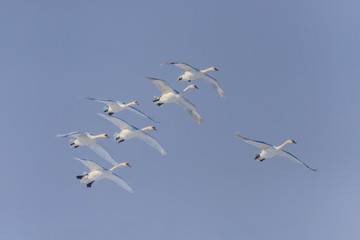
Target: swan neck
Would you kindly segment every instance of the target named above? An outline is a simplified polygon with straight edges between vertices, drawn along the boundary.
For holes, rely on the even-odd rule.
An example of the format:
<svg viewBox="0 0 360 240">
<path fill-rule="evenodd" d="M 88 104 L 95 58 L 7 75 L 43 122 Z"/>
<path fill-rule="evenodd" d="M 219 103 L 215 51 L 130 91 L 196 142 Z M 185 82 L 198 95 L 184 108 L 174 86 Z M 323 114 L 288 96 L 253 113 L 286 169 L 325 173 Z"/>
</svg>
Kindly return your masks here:
<svg viewBox="0 0 360 240">
<path fill-rule="evenodd" d="M 154 128 L 150 126 L 147 127 L 143 128 L 142 127 L 141 131 L 150 130 L 152 130 Z"/>
<path fill-rule="evenodd" d="M 277 150 L 282 150 L 283 146 L 284 148 L 286 144 L 287 145 L 289 142 L 290 144 L 290 140 L 285 141 L 282 145 L 281 145 L 277 147 Z"/>
<path fill-rule="evenodd" d="M 181 96 L 184 95 L 185 92 L 191 88 L 191 85 L 187 86 L 180 94 Z"/>
<path fill-rule="evenodd" d="M 122 166 L 122 162 L 121 164 L 119 164 L 115 166 L 108 170 L 111 172 L 112 172 L 117 168 Z"/>
<path fill-rule="evenodd" d="M 207 73 L 206 72 L 214 70 L 213 67 L 208 68 L 200 71 L 203 73 Z"/>
</svg>

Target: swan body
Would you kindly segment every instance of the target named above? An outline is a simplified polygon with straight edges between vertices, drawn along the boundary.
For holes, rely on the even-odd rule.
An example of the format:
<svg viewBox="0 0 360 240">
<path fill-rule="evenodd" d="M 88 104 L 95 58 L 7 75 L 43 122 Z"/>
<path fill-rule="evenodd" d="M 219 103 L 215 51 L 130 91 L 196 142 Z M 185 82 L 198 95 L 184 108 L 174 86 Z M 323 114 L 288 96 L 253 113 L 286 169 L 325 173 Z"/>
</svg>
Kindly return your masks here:
<svg viewBox="0 0 360 240">
<path fill-rule="evenodd" d="M 86 99 L 91 100 L 103 103 L 107 105 L 107 108 L 103 111 L 106 113 L 111 116 L 115 113 L 119 112 L 123 110 L 128 110 L 137 114 L 154 122 L 159 123 L 153 119 L 152 118 L 141 111 L 134 107 L 132 106 L 134 105 L 138 105 L 140 104 L 136 101 L 131 102 L 126 104 L 125 102 L 110 100 L 101 99 L 93 98 L 88 98 Z"/>
<path fill-rule="evenodd" d="M 225 95 L 219 84 L 216 79 L 213 78 L 207 74 L 205 74 L 209 71 L 218 71 L 218 69 L 214 67 L 212 67 L 202 70 L 195 68 L 186 63 L 180 62 L 167 62 L 169 63 L 164 63 L 161 65 L 169 64 L 174 65 L 186 71 L 185 72 L 185 73 L 178 77 L 178 81 L 187 81 L 189 82 L 193 80 L 200 79 L 204 79 L 208 81 L 211 85 L 212 87 L 216 89 L 220 96 L 222 97 Z"/>
<path fill-rule="evenodd" d="M 114 137 L 115 139 L 118 143 L 122 142 L 127 139 L 135 138 L 135 137 L 140 139 L 144 141 L 154 148 L 158 150 L 163 156 L 167 154 L 166 153 L 162 146 L 151 136 L 145 133 L 144 131 L 149 130 L 157 130 L 155 127 L 151 126 L 146 127 L 141 129 L 139 129 L 118 118 L 98 113 L 98 115 L 106 119 L 112 123 L 116 126 L 120 128 L 121 132 L 119 133 L 115 133 Z"/>
<path fill-rule="evenodd" d="M 87 146 L 90 148 L 97 154 L 101 157 L 109 162 L 114 165 L 118 164 L 102 145 L 95 139 L 99 138 L 103 138 L 102 137 L 108 138 L 110 137 L 106 134 L 92 135 L 88 133 L 78 132 L 70 132 L 72 133 L 64 134 L 58 134 L 55 136 L 60 137 L 74 137 L 75 139 L 70 140 L 70 146 L 74 148 L 76 148 L 82 146 Z"/>
<path fill-rule="evenodd" d="M 132 193 L 135 191 L 120 177 L 113 173 L 114 170 L 119 167 L 124 166 L 131 167 L 128 163 L 124 162 L 116 165 L 110 169 L 106 169 L 102 167 L 93 161 L 86 159 L 74 158 L 77 160 L 81 162 L 87 167 L 90 169 L 90 172 L 83 175 L 76 176 L 78 180 L 79 178 L 81 183 L 85 183 L 90 188 L 94 182 L 106 178 L 113 181 L 122 187 L 126 190 Z"/>
<path fill-rule="evenodd" d="M 257 147 L 261 150 L 260 154 L 256 154 L 255 156 L 255 160 L 260 161 L 277 156 L 277 155 L 283 157 L 290 159 L 303 166 L 308 168 L 313 171 L 317 171 L 317 170 L 310 167 L 308 165 L 301 161 L 289 152 L 282 150 L 288 143 L 292 143 L 296 144 L 296 142 L 292 139 L 285 141 L 282 145 L 278 146 L 274 146 L 270 144 L 260 141 L 248 139 L 243 137 L 238 134 L 240 133 L 236 133 L 236 137 L 241 140 L 249 144 Z"/>
<path fill-rule="evenodd" d="M 172 88 L 164 81 L 159 79 L 145 77 L 153 83 L 159 88 L 162 93 L 163 94 L 159 97 L 154 97 L 156 98 L 152 101 L 155 103 L 159 106 L 163 104 L 164 103 L 169 103 L 174 102 L 178 104 L 188 111 L 188 112 L 198 123 L 202 123 L 202 119 L 200 115 L 197 111 L 194 105 L 190 101 L 183 97 L 184 93 L 191 88 L 195 88 L 198 89 L 197 85 L 192 84 L 187 87 L 181 92 L 180 93 Z"/>
</svg>

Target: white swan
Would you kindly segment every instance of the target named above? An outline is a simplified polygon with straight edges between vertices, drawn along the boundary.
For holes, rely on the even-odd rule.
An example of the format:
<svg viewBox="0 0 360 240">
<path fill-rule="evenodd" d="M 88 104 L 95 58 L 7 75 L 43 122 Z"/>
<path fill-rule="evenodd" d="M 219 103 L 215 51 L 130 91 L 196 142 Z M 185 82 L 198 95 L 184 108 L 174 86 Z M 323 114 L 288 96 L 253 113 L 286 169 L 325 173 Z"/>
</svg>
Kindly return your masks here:
<svg viewBox="0 0 360 240">
<path fill-rule="evenodd" d="M 123 120 L 120 119 L 115 117 L 109 116 L 103 115 L 105 114 L 98 113 L 98 115 L 106 119 L 112 123 L 116 126 L 120 128 L 121 132 L 114 135 L 115 139 L 118 143 L 122 142 L 126 139 L 128 139 L 136 137 L 144 141 L 154 148 L 158 150 L 163 156 L 167 154 L 166 153 L 162 146 L 152 137 L 144 132 L 146 130 L 157 130 L 154 126 L 150 126 L 140 129 L 130 125 Z"/>
<path fill-rule="evenodd" d="M 179 75 L 178 81 L 186 81 L 190 82 L 191 80 L 195 80 L 200 78 L 205 79 L 211 84 L 213 88 L 215 88 L 222 98 L 224 96 L 224 92 L 221 88 L 217 80 L 206 74 L 206 72 L 214 70 L 214 71 L 218 71 L 218 69 L 214 67 L 212 67 L 202 70 L 195 68 L 186 63 L 178 62 L 167 62 L 169 63 L 164 63 L 160 65 L 170 64 L 174 65 L 186 71 L 185 73 L 180 76 Z"/>
<path fill-rule="evenodd" d="M 63 134 L 57 134 L 56 137 L 73 137 L 77 138 L 75 139 L 70 140 L 70 146 L 74 148 L 76 148 L 80 146 L 85 146 L 85 145 L 92 149 L 94 152 L 104 159 L 110 162 L 111 164 L 116 165 L 118 164 L 102 145 L 95 140 L 98 138 L 104 137 L 108 138 L 110 137 L 106 134 L 92 135 L 88 133 L 76 132 L 71 132 L 73 133 Z"/>
<path fill-rule="evenodd" d="M 152 101 L 154 102 L 159 106 L 163 104 L 163 103 L 167 103 L 174 102 L 180 105 L 186 110 L 187 110 L 192 117 L 199 123 L 201 123 L 202 119 L 200 115 L 193 104 L 185 98 L 183 96 L 186 91 L 191 88 L 195 88 L 198 89 L 197 85 L 192 84 L 187 87 L 180 93 L 169 86 L 165 81 L 159 79 L 144 77 L 149 80 L 153 83 L 159 88 L 162 93 L 161 97 L 157 97 Z"/>
<path fill-rule="evenodd" d="M 93 161 L 86 159 L 75 158 L 75 159 L 80 161 L 81 162 L 87 167 L 90 169 L 90 172 L 83 175 L 76 176 L 77 180 L 79 178 L 81 183 L 86 183 L 88 188 L 92 188 L 91 187 L 94 182 L 95 181 L 100 180 L 106 178 L 113 181 L 122 187 L 126 190 L 132 193 L 135 191 L 120 177 L 113 173 L 114 170 L 119 167 L 123 166 L 132 167 L 129 165 L 130 164 L 125 162 L 118 164 L 110 169 L 106 169 L 102 167 Z"/>
<path fill-rule="evenodd" d="M 141 111 L 132 106 L 133 105 L 138 105 L 140 104 L 136 101 L 131 102 L 126 104 L 126 103 L 119 101 L 109 100 L 93 98 L 86 98 L 86 99 L 95 101 L 103 103 L 107 105 L 108 107 L 103 111 L 106 113 L 111 116 L 115 113 L 119 112 L 126 109 L 137 114 L 141 116 L 149 119 L 153 121 L 154 122 L 159 123 Z"/>
<path fill-rule="evenodd" d="M 290 153 L 286 151 L 282 150 L 285 145 L 289 143 L 297 143 L 292 139 L 290 139 L 284 142 L 282 145 L 278 146 L 274 146 L 264 142 L 245 138 L 239 135 L 239 132 L 234 135 L 239 139 L 247 143 L 257 147 L 261 149 L 261 153 L 255 155 L 255 160 L 262 161 L 266 159 L 267 158 L 271 158 L 278 155 L 282 157 L 288 158 L 294 161 L 299 164 L 308 168 L 313 171 L 317 171 L 317 170 L 310 167 Z"/>
</svg>

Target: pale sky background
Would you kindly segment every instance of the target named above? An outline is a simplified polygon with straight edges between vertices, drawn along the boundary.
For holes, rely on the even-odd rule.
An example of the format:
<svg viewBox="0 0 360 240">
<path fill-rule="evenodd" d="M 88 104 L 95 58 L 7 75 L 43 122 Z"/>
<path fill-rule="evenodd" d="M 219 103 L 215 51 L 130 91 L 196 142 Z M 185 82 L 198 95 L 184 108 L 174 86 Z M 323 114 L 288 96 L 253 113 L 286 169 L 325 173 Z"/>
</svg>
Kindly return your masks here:
<svg viewBox="0 0 360 240">
<path fill-rule="evenodd" d="M 198 240 L 259 240 L 268 239 L 317 240 L 360 239 L 360 160 L 358 154 L 359 135 L 360 67 L 360 1 L 290 1 L 286 0 L 232 1 L 155 1 L 0 1 L 0 89 L 2 116 L 0 121 L 2 126 L 0 191 L 0 239 L 24 240 L 74 239 L 173 240 L 191 239 Z M 89 190 L 74 177 L 88 170 L 73 157 L 89 158 L 108 168 L 112 166 L 87 148 L 70 149 L 68 139 L 55 138 L 55 134 L 76 131 L 112 134 L 119 129 L 97 115 L 103 108 L 102 104 L 85 100 L 78 96 L 140 102 L 138 108 L 162 123 L 155 124 L 130 112 L 120 112 L 117 116 L 138 127 L 155 125 L 159 131 L 148 132 L 159 141 L 168 153 L 165 157 L 141 141 L 134 139 L 118 144 L 112 139 L 100 140 L 117 161 L 130 163 L 133 167 L 117 169 L 116 173 L 124 178 L 137 193 L 130 194 L 109 180 L 96 181 Z M 183 71 L 173 66 L 159 66 L 167 61 L 183 61 L 201 69 L 215 65 L 220 71 L 209 73 L 219 81 L 227 96 L 223 98 L 203 80 L 195 81 L 200 90 L 190 89 L 185 96 L 195 104 L 204 121 L 200 126 L 179 106 L 170 103 L 157 108 L 151 100 L 161 92 L 144 76 L 164 79 L 177 90 L 183 89 L 189 84 L 175 81 Z M 292 137 L 298 144 L 290 144 L 284 148 L 318 171 L 313 172 L 287 159 L 273 158 L 260 163 L 253 159 L 258 149 L 234 138 L 236 130 L 246 137 L 278 145 Z"/>
</svg>

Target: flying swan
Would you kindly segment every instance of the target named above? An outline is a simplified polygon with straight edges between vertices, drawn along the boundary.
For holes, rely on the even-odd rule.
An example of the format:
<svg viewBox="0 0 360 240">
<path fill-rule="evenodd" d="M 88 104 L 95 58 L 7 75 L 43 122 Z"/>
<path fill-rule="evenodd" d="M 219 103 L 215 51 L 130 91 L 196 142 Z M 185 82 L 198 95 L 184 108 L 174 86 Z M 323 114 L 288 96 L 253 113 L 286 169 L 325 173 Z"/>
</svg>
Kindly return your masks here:
<svg viewBox="0 0 360 240">
<path fill-rule="evenodd" d="M 167 154 L 166 153 L 162 146 L 151 136 L 143 132 L 146 130 L 157 130 L 154 126 L 150 126 L 140 129 L 130 125 L 123 120 L 120 119 L 115 117 L 109 116 L 103 115 L 105 114 L 98 113 L 98 115 L 106 119 L 112 123 L 116 126 L 120 128 L 121 132 L 114 135 L 116 141 L 119 143 L 123 142 L 126 139 L 128 139 L 136 137 L 144 141 L 150 145 L 152 147 L 158 150 L 163 156 Z"/>
<path fill-rule="evenodd" d="M 224 96 L 224 92 L 221 88 L 219 84 L 216 79 L 213 78 L 207 74 L 206 73 L 213 70 L 218 72 L 218 68 L 212 67 L 202 70 L 195 68 L 186 63 L 178 62 L 167 62 L 169 63 L 164 63 L 160 65 L 170 64 L 174 65 L 186 71 L 185 73 L 180 76 L 179 75 L 178 81 L 186 81 L 190 82 L 191 80 L 195 80 L 201 78 L 206 80 L 214 87 L 222 98 Z"/>
<path fill-rule="evenodd" d="M 132 167 L 129 165 L 130 164 L 125 162 L 118 164 L 110 169 L 106 169 L 102 167 L 93 161 L 86 159 L 74 158 L 77 160 L 81 162 L 87 167 L 90 169 L 90 172 L 83 175 L 76 176 L 77 179 L 80 179 L 80 182 L 83 183 L 87 184 L 88 189 L 89 187 L 90 189 L 95 180 L 96 181 L 106 178 L 113 181 L 126 190 L 132 193 L 135 191 L 120 177 L 113 173 L 114 170 L 119 167 L 123 166 Z"/>
<path fill-rule="evenodd" d="M 128 110 L 137 114 L 145 118 L 147 118 L 154 122 L 159 123 L 153 119 L 152 118 L 141 111 L 134 107 L 132 106 L 134 105 L 138 105 L 140 104 L 136 101 L 131 102 L 126 104 L 125 102 L 118 101 L 93 98 L 86 98 L 86 99 L 95 101 L 103 103 L 107 105 L 107 108 L 103 111 L 106 113 L 111 116 L 115 113 L 119 112 L 123 110 Z"/>
<path fill-rule="evenodd" d="M 169 86 L 165 81 L 159 79 L 144 77 L 149 80 L 153 83 L 159 88 L 162 93 L 163 94 L 159 97 L 154 97 L 156 98 L 152 101 L 155 103 L 159 106 L 163 104 L 163 103 L 167 103 L 174 102 L 180 105 L 199 123 L 201 123 L 202 119 L 200 115 L 193 104 L 185 98 L 183 96 L 186 91 L 191 88 L 195 88 L 198 89 L 197 85 L 192 84 L 187 87 L 180 93 Z"/>
<path fill-rule="evenodd" d="M 260 161 L 262 161 L 266 159 L 266 158 L 270 158 L 274 157 L 278 155 L 292 160 L 299 164 L 308 168 L 313 171 L 317 171 L 317 170 L 310 167 L 290 153 L 286 151 L 282 150 L 285 145 L 289 143 L 293 143 L 296 144 L 296 142 L 292 139 L 285 141 L 282 145 L 278 146 L 274 146 L 264 142 L 245 138 L 239 135 L 239 132 L 234 135 L 239 139 L 251 145 L 258 147 L 261 151 L 261 153 L 255 155 L 255 160 Z"/>
<path fill-rule="evenodd" d="M 74 148 L 76 148 L 80 146 L 85 146 L 85 145 L 92 149 L 93 151 L 101 157 L 109 162 L 114 165 L 119 165 L 107 151 L 107 150 L 95 139 L 103 137 L 108 138 L 110 137 L 106 134 L 92 135 L 88 133 L 76 132 L 70 132 L 72 133 L 64 134 L 57 134 L 56 137 L 73 137 L 77 138 L 75 139 L 70 140 L 70 146 Z"/>
</svg>

